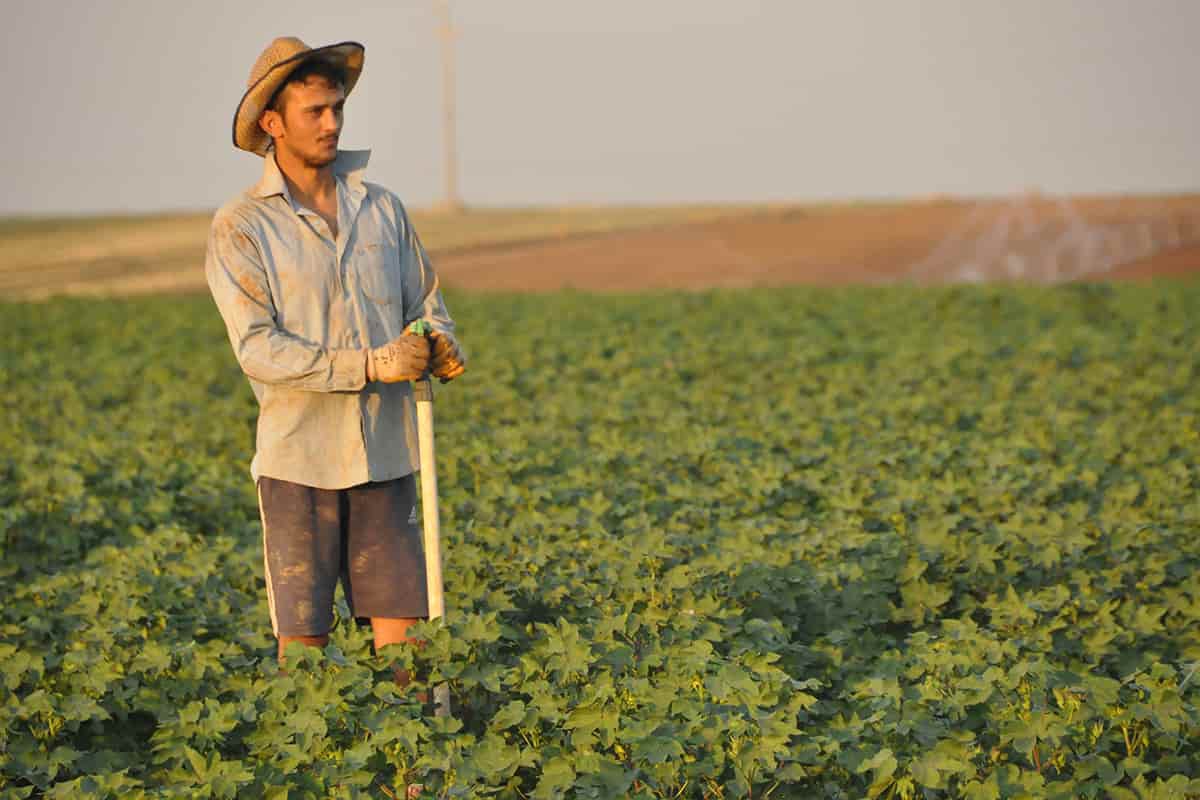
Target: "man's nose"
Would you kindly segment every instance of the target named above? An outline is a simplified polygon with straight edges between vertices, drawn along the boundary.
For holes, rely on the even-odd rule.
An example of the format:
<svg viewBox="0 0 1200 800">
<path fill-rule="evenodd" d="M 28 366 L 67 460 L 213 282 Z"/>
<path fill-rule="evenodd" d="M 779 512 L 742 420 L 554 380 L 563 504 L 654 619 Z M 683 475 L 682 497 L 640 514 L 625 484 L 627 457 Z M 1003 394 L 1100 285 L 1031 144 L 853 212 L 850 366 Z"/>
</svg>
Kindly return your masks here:
<svg viewBox="0 0 1200 800">
<path fill-rule="evenodd" d="M 340 131 L 342 123 L 341 115 L 331 109 L 327 109 L 322 115 L 322 129 L 327 133 Z"/>
</svg>

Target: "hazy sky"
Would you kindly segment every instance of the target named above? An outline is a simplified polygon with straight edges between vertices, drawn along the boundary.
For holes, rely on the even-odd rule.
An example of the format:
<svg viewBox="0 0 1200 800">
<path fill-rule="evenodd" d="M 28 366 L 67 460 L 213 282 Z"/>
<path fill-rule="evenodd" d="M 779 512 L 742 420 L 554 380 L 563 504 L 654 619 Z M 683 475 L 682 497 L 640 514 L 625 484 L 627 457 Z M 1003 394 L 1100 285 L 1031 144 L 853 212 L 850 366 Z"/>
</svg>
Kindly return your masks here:
<svg viewBox="0 0 1200 800">
<path fill-rule="evenodd" d="M 518 204 L 767 201 L 1013 192 L 1036 186 L 1048 192 L 1188 191 L 1200 189 L 1200 99 L 1195 79 L 1200 73 L 1200 2 L 1186 0 L 913 0 L 456 0 L 461 191 L 468 204 Z M 366 44 L 366 69 L 348 104 L 342 146 L 373 148 L 369 177 L 392 188 L 411 206 L 431 204 L 441 196 L 440 69 L 432 0 L 373 2 L 234 2 L 1 0 L 0 56 L 8 114 L 0 130 L 0 214 L 213 208 L 258 178 L 262 160 L 231 147 L 230 120 L 257 54 L 276 35 L 297 35 L 313 46 L 352 38 Z"/>
</svg>

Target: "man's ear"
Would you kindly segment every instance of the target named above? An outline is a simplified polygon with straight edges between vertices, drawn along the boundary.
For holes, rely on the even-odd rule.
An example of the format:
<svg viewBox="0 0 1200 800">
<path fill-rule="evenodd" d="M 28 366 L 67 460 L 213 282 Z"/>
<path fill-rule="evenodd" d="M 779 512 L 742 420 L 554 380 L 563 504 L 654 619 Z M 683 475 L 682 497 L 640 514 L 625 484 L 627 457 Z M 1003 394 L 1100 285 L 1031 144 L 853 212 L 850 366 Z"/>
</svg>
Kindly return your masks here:
<svg viewBox="0 0 1200 800">
<path fill-rule="evenodd" d="M 282 115 L 277 111 L 268 108 L 259 118 L 258 123 L 261 129 L 273 138 L 279 138 L 283 132 L 283 124 Z"/>
</svg>

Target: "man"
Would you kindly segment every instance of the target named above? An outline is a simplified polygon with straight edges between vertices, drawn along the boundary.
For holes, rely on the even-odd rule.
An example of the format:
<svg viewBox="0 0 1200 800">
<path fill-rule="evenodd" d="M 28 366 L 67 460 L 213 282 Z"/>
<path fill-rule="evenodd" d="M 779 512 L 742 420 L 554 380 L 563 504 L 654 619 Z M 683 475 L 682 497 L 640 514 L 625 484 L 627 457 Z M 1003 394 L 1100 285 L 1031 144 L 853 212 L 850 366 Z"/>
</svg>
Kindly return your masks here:
<svg viewBox="0 0 1200 800">
<path fill-rule="evenodd" d="M 260 182 L 221 208 L 214 217 L 207 248 L 206 276 L 239 363 L 250 383 L 260 406 L 252 471 L 259 493 L 268 602 L 280 657 L 292 640 L 323 647 L 333 623 L 332 600 L 339 578 L 355 620 L 371 620 L 375 648 L 406 640 L 408 626 L 428 616 L 424 559 L 416 511 L 417 436 L 411 384 L 429 371 L 444 382 L 463 374 L 465 363 L 433 269 L 397 196 L 362 179 L 369 151 L 338 151 L 344 102 L 358 80 L 364 61 L 364 46 L 351 41 L 313 49 L 291 36 L 275 39 L 258 57 L 233 121 L 233 145 L 264 158 Z M 421 318 L 433 328 L 430 338 L 405 333 L 406 326 Z"/>
</svg>

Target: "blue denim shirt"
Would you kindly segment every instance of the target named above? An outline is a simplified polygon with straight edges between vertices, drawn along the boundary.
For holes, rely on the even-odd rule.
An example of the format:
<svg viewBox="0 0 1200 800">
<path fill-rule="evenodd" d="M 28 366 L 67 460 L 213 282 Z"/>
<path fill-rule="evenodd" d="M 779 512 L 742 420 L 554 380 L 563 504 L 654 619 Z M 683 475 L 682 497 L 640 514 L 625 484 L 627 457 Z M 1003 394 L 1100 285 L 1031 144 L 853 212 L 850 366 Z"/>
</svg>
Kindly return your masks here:
<svg viewBox="0 0 1200 800">
<path fill-rule="evenodd" d="M 404 476 L 418 469 L 418 443 L 411 383 L 367 383 L 364 348 L 380 346 L 402 334 L 407 324 L 420 317 L 442 332 L 453 333 L 454 325 L 443 302 L 436 274 L 399 199 L 386 189 L 361 179 L 370 151 L 340 151 L 334 165 L 338 206 L 338 232 L 335 239 L 321 216 L 294 202 L 271 151 L 265 156 L 262 180 L 215 213 L 207 245 L 206 277 L 215 302 L 225 322 L 236 359 L 247 377 L 259 404 L 255 455 L 250 467 L 253 479 L 264 475 L 309 486 L 332 489 Z"/>
</svg>

